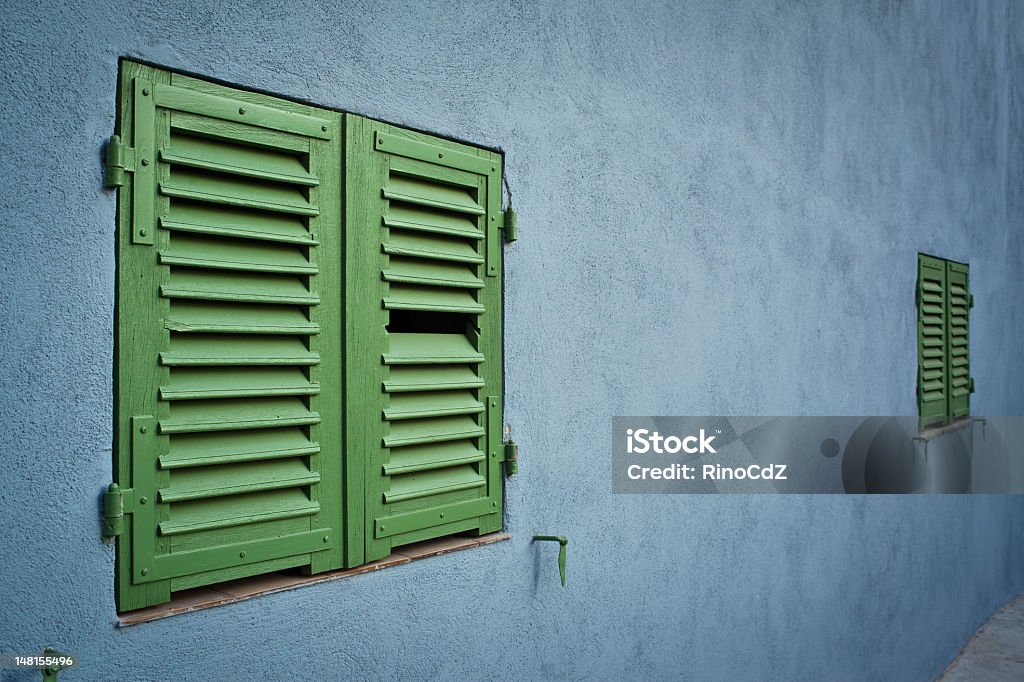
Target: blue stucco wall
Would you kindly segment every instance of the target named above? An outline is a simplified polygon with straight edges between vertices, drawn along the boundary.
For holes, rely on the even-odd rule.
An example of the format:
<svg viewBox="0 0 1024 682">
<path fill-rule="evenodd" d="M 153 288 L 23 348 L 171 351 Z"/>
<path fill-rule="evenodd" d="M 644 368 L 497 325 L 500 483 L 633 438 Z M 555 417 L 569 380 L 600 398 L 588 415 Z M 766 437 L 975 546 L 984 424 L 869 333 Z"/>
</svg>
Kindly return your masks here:
<svg viewBox="0 0 1024 682">
<path fill-rule="evenodd" d="M 7 0 L 0 21 L 0 468 L 0 650 L 36 651 L 47 643 L 80 655 L 84 665 L 63 679 L 285 679 L 315 672 L 328 679 L 457 678 L 929 679 L 944 668 L 977 625 L 1024 585 L 1024 504 L 1019 497 L 629 497 L 610 494 L 610 416 L 618 414 L 912 414 L 915 409 L 915 269 L 918 250 L 970 262 L 975 299 L 971 345 L 977 414 L 1024 414 L 1024 267 L 1024 4 L 1017 2 L 671 2 L 382 2 L 47 1 Z M 114 194 L 101 188 L 101 144 L 113 131 L 118 57 L 128 56 L 504 149 L 520 222 L 520 241 L 507 248 L 507 418 L 521 447 L 522 472 L 507 487 L 509 542 L 129 628 L 114 628 L 113 549 L 99 542 L 98 494 L 110 479 Z M 528 538 L 537 531 L 569 534 L 569 589 L 558 587 L 553 552 L 540 557 Z M 37 673 L 0 672 L 2 679 L 37 679 Z"/>
</svg>

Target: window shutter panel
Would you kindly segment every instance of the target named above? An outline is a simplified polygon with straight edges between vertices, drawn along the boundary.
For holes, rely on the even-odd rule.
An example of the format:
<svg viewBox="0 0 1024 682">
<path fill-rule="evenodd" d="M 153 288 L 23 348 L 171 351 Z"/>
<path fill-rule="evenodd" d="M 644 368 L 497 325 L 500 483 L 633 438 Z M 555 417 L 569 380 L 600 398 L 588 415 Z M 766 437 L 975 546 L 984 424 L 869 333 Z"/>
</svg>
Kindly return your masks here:
<svg viewBox="0 0 1024 682">
<path fill-rule="evenodd" d="M 919 255 L 917 294 L 918 316 L 918 395 L 919 411 L 922 427 L 942 421 L 947 416 L 947 403 L 949 392 L 949 375 L 946 359 L 947 312 L 946 297 L 946 270 L 944 261 L 924 255 Z"/>
<path fill-rule="evenodd" d="M 969 298 L 968 265 L 947 261 L 947 296 L 949 316 L 948 352 L 947 356 L 948 362 L 947 370 L 950 377 L 950 391 L 949 416 L 954 417 L 970 415 L 969 402 L 971 390 L 969 360 Z"/>
<path fill-rule="evenodd" d="M 118 607 L 127 610 L 166 601 L 174 590 L 295 566 L 315 572 L 342 566 L 341 491 L 341 264 L 340 207 L 341 115 L 125 62 L 122 69 L 119 134 L 134 150 L 134 170 L 118 201 L 116 481 L 125 490 L 129 524 L 117 543 Z"/>
<path fill-rule="evenodd" d="M 350 565 L 388 555 L 393 546 L 464 531 L 484 533 L 501 529 L 502 390 L 501 329 L 501 156 L 356 116 L 347 116 L 347 335 L 348 439 L 350 516 L 363 515 L 361 552 L 357 537 L 351 537 Z"/>
</svg>

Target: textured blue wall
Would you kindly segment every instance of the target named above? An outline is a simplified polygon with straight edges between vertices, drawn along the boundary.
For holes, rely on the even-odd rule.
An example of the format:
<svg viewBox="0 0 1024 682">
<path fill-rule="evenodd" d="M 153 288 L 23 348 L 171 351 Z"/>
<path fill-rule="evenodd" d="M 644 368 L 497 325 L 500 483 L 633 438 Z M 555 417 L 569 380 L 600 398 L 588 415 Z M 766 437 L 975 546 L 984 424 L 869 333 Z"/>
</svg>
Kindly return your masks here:
<svg viewBox="0 0 1024 682">
<path fill-rule="evenodd" d="M 80 654 L 85 665 L 67 679 L 284 679 L 313 670 L 333 678 L 638 678 L 930 679 L 946 665 L 976 626 L 1024 584 L 1024 501 L 1007 497 L 629 497 L 610 494 L 610 416 L 617 414 L 909 414 L 915 412 L 915 265 L 918 250 L 970 262 L 977 303 L 971 323 L 975 413 L 1024 414 L 1022 226 L 1024 217 L 1024 4 L 1016 2 L 761 2 L 480 2 L 286 1 L 271 3 L 162 0 L 52 2 L 6 1 L 0 11 L 0 349 L 0 560 L 0 649 L 28 651 L 50 644 Z M 507 417 L 521 446 L 522 473 L 508 484 L 507 522 L 513 541 L 130 628 L 114 628 L 112 549 L 99 543 L 98 494 L 110 478 L 114 194 L 101 188 L 101 144 L 113 131 L 118 56 L 128 56 L 505 149 L 522 238 L 507 249 Z M 528 538 L 536 530 L 570 535 L 569 589 L 558 588 L 553 550 L 539 557 Z"/>
</svg>

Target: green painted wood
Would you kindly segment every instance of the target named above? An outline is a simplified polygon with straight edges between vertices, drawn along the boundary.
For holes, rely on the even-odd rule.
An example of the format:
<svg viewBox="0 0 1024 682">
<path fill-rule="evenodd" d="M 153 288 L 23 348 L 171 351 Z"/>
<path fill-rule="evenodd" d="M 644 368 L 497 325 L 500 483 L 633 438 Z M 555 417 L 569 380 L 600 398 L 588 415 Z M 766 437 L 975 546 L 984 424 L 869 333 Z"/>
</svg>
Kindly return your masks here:
<svg viewBox="0 0 1024 682">
<path fill-rule="evenodd" d="M 114 456 L 113 479 L 122 489 L 132 489 L 135 476 L 132 454 L 133 436 L 132 419 L 138 416 L 158 416 L 157 388 L 160 384 L 166 371 L 154 361 L 162 343 L 162 320 L 167 312 L 167 303 L 155 296 L 161 280 L 151 245 L 138 241 L 140 229 L 147 229 L 147 236 L 156 237 L 151 225 L 154 209 L 150 207 L 148 217 L 143 214 L 145 199 L 141 205 L 132 198 L 144 187 L 150 188 L 142 194 L 155 195 L 155 177 L 150 181 L 145 174 L 127 173 L 126 184 L 117 191 L 115 334 Z M 115 594 L 118 609 L 125 612 L 170 599 L 170 583 L 166 580 L 140 583 L 133 580 L 133 538 L 142 532 L 155 533 L 155 523 L 140 525 L 133 513 L 124 515 L 125 532 L 116 539 Z M 147 119 L 150 129 L 155 128 L 156 111 L 137 102 L 142 90 L 136 87 L 136 80 L 168 82 L 168 74 L 125 61 L 121 69 L 118 94 L 118 134 L 125 143 L 135 146 L 140 140 L 136 135 L 137 112 Z M 161 455 L 159 441 L 153 456 Z M 148 148 L 144 134 L 141 147 Z"/>
<path fill-rule="evenodd" d="M 376 524 L 375 533 L 378 538 L 387 538 L 416 531 L 427 531 L 408 541 L 413 542 L 424 539 L 433 534 L 428 531 L 439 531 L 434 537 L 447 534 L 447 524 L 470 519 L 488 518 L 499 515 L 496 502 L 487 498 L 482 498 L 469 501 L 410 512 L 396 514 L 378 519 Z M 474 526 L 463 526 L 461 530 Z"/>
<path fill-rule="evenodd" d="M 392 255 L 415 257 L 473 264 L 481 264 L 485 259 L 478 254 L 474 248 L 467 243 L 439 238 L 427 234 L 405 233 L 390 236 L 383 246 L 385 252 Z"/>
<path fill-rule="evenodd" d="M 160 107 L 218 118 L 238 123 L 302 135 L 310 138 L 330 139 L 333 133 L 331 129 L 330 112 L 322 112 L 323 118 L 285 111 L 279 108 L 281 100 L 277 100 L 278 106 L 250 103 L 252 98 L 239 98 L 237 91 L 228 96 L 219 96 L 198 92 L 193 89 L 160 84 L 156 89 L 155 100 Z"/>
<path fill-rule="evenodd" d="M 403 365 L 408 364 L 426 365 L 431 364 L 453 364 L 482 363 L 485 358 L 483 353 L 478 352 L 470 339 L 462 335 L 430 333 L 402 333 L 394 332 L 389 334 L 389 351 L 382 356 L 385 364 Z"/>
<path fill-rule="evenodd" d="M 485 386 L 486 381 L 477 374 L 477 369 L 472 365 L 431 365 L 394 366 L 389 370 L 389 378 L 383 382 L 385 392 L 392 393 L 415 391 L 444 391 L 463 388 L 480 388 Z"/>
<path fill-rule="evenodd" d="M 304 563 L 313 561 L 309 553 L 314 557 L 328 553 L 330 546 L 337 544 L 337 540 L 331 540 L 337 533 L 331 528 L 320 528 L 310 532 L 274 538 L 267 538 L 200 550 L 193 550 L 159 557 L 154 563 L 154 573 L 158 579 L 177 578 L 189 575 L 193 580 L 178 589 L 185 589 L 207 583 L 201 575 L 226 568 L 239 569 L 239 559 L 244 559 L 249 564 L 286 557 L 286 566 L 292 556 Z M 227 576 L 215 575 L 213 583 L 232 578 Z M 257 573 L 278 568 L 266 568 L 256 565 Z M 238 573 L 232 577 L 243 577 Z"/>
<path fill-rule="evenodd" d="M 248 146 L 228 145 L 206 138 L 181 135 L 173 137 L 168 149 L 160 152 L 161 160 L 183 167 L 191 167 L 275 182 L 293 183 L 303 186 L 317 186 L 320 182 L 294 155 Z"/>
<path fill-rule="evenodd" d="M 969 359 L 969 273 L 967 264 L 946 262 L 948 329 L 946 363 L 947 374 L 950 378 L 949 391 L 949 416 L 955 418 L 969 415 L 971 386 Z"/>
<path fill-rule="evenodd" d="M 364 561 L 386 556 L 395 545 L 461 531 L 487 532 L 500 528 L 501 481 L 499 464 L 486 456 L 488 425 L 483 397 L 501 393 L 501 277 L 485 277 L 486 263 L 498 263 L 491 254 L 495 232 L 488 227 L 492 211 L 500 214 L 499 155 L 356 116 L 348 116 L 348 254 L 349 332 L 360 336 L 359 356 L 353 356 L 350 336 L 348 365 L 349 443 L 368 453 L 364 476 L 365 516 Z M 489 191 L 493 173 L 498 193 Z"/>
<path fill-rule="evenodd" d="M 150 175 L 119 194 L 116 399 L 118 426 L 115 480 L 123 487 L 136 486 L 127 544 L 118 549 L 118 606 L 123 611 L 168 600 L 171 591 L 287 566 L 303 566 L 314 572 L 343 566 L 344 546 L 342 496 L 342 372 L 341 115 L 253 93 L 246 93 L 125 61 L 121 90 L 121 132 L 133 129 L 146 146 L 136 158 L 150 158 Z M 140 133 L 140 116 L 146 116 L 153 140 Z M 151 244 L 138 241 L 144 230 Z"/>
<path fill-rule="evenodd" d="M 921 426 L 927 426 L 942 422 L 948 414 L 949 383 L 946 356 L 947 314 L 946 293 L 946 264 L 939 259 L 921 254 L 918 260 L 918 292 L 917 296 L 918 314 L 918 401 Z"/>
<path fill-rule="evenodd" d="M 155 230 L 152 224 L 154 205 L 153 187 L 155 183 L 156 169 L 156 149 L 155 130 L 157 119 L 152 91 L 154 87 L 152 80 L 140 76 L 134 79 L 132 97 L 134 105 L 133 130 L 133 147 L 136 161 L 132 187 L 133 202 L 132 209 L 133 230 L 132 235 L 132 244 L 154 245 Z"/>
<path fill-rule="evenodd" d="M 347 527 L 346 566 L 355 566 L 389 555 L 391 548 L 390 543 L 377 543 L 368 552 L 367 539 L 373 537 L 372 515 L 380 505 L 370 493 L 370 482 L 379 478 L 385 458 L 377 424 L 386 404 L 373 369 L 374 361 L 386 351 L 386 333 L 387 315 L 379 303 L 384 293 L 384 283 L 380 274 L 386 262 L 380 247 L 381 212 L 379 203 L 380 179 L 386 169 L 384 157 L 373 154 L 373 131 L 369 120 L 359 116 L 345 115 L 345 178 L 345 387 L 346 403 L 345 432 L 346 454 L 345 466 Z"/>
<path fill-rule="evenodd" d="M 427 141 L 420 136 L 413 137 L 411 131 L 403 131 L 396 129 L 394 133 L 378 132 L 375 145 L 377 151 L 411 158 L 429 162 L 434 165 L 459 169 L 479 174 L 487 174 L 491 169 L 490 160 L 481 158 L 476 155 L 459 149 L 452 143 L 438 139 Z"/>
<path fill-rule="evenodd" d="M 262 430 L 190 433 L 176 436 L 174 450 L 161 456 L 159 462 L 161 469 L 196 468 L 226 463 L 258 461 L 270 459 L 286 458 L 317 454 L 321 449 L 319 443 L 311 441 L 301 427 L 289 428 L 276 428 L 270 431 Z"/>
<path fill-rule="evenodd" d="M 301 459 L 292 457 L 278 460 L 221 464 L 223 465 L 190 468 L 173 477 L 171 485 L 159 491 L 159 500 L 166 502 L 171 502 L 214 497 L 314 484 L 321 480 L 320 473 L 310 470 Z"/>
</svg>

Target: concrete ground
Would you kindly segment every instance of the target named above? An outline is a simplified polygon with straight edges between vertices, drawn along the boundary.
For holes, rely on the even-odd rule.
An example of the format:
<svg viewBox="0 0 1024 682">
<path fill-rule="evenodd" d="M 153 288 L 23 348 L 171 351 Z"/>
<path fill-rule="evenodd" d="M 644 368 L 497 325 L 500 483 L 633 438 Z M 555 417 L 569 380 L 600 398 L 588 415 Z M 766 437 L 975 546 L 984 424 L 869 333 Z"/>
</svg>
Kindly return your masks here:
<svg viewBox="0 0 1024 682">
<path fill-rule="evenodd" d="M 1021 682 L 1024 678 L 1024 595 L 1020 595 L 997 612 L 979 629 L 954 661 L 939 678 L 937 682 L 990 681 Z"/>
</svg>

